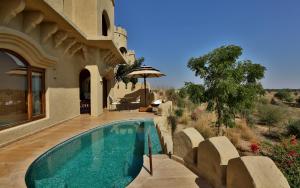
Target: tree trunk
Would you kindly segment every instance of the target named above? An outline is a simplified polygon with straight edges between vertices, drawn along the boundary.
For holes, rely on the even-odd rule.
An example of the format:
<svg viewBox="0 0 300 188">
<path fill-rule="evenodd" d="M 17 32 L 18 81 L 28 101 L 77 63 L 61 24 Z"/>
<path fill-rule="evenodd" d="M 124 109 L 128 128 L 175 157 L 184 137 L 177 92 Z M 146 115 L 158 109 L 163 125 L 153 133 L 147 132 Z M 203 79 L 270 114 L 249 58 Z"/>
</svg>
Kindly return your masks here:
<svg viewBox="0 0 300 188">
<path fill-rule="evenodd" d="M 218 117 L 217 124 L 218 130 L 217 134 L 218 136 L 222 136 L 223 133 L 221 132 L 223 132 L 221 128 L 223 127 L 221 127 L 222 125 L 222 121 L 221 123 L 222 115 L 222 114 L 219 103 L 217 100 L 217 107 L 216 105 L 217 111 L 217 119 Z"/>
</svg>

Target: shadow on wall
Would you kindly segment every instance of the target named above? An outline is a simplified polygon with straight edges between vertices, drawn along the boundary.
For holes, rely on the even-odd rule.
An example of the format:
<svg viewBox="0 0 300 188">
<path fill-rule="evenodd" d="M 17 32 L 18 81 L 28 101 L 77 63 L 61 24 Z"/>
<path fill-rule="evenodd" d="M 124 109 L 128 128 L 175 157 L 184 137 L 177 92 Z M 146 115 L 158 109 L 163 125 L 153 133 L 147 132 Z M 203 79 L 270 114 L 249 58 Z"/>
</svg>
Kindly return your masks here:
<svg viewBox="0 0 300 188">
<path fill-rule="evenodd" d="M 114 101 L 119 101 L 121 104 L 116 105 L 116 109 L 119 110 L 132 110 L 137 109 L 142 106 L 145 106 L 145 96 L 144 88 L 143 83 L 138 83 L 135 85 L 131 84 L 133 83 L 128 83 L 127 86 L 122 82 L 117 82 L 119 83 L 115 83 L 115 84 L 111 90 L 109 95 L 112 99 Z M 146 106 L 152 103 L 155 97 L 149 86 L 149 84 L 147 84 L 146 94 L 147 96 L 147 102 Z"/>
<path fill-rule="evenodd" d="M 142 106 L 145 106 L 145 90 L 143 89 L 138 89 L 140 90 L 136 90 L 130 93 L 125 94 L 121 99 L 120 97 L 120 103 L 122 104 L 117 105 L 117 110 L 133 110 L 137 109 Z M 146 90 L 147 100 L 146 106 L 150 105 L 153 101 L 154 99 L 154 95 L 152 91 L 148 89 Z"/>
</svg>

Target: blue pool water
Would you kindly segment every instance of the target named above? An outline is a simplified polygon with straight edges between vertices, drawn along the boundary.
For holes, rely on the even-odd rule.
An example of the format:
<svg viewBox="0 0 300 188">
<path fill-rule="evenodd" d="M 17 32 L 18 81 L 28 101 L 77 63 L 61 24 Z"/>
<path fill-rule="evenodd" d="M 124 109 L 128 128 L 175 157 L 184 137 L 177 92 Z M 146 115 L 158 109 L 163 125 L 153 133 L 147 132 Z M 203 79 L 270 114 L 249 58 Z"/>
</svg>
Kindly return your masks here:
<svg viewBox="0 0 300 188">
<path fill-rule="evenodd" d="M 150 133 L 152 144 L 153 154 L 161 153 L 161 148 L 156 129 L 152 120 L 144 120 L 142 121 L 129 121 L 113 123 L 103 127 L 94 129 L 90 131 L 77 136 L 53 148 L 38 158 L 29 168 L 25 178 L 27 187 L 32 188 L 104 188 L 109 187 L 114 188 L 125 187 L 137 176 L 141 169 L 143 164 L 143 155 L 148 153 L 148 143 L 147 134 Z"/>
</svg>

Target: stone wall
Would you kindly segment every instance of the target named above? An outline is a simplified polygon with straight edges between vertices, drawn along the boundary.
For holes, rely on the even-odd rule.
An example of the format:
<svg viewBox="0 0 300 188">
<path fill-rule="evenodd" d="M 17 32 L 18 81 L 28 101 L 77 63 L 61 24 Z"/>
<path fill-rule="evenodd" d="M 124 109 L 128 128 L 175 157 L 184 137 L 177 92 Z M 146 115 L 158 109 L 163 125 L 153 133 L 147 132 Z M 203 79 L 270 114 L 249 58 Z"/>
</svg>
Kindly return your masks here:
<svg viewBox="0 0 300 188">
<path fill-rule="evenodd" d="M 0 146 L 2 146 L 31 134 L 80 115 L 80 85 L 79 80 L 81 71 L 86 69 L 90 72 L 91 88 L 91 116 L 99 116 L 103 111 L 103 97 L 104 99 L 103 79 L 107 80 L 109 85 L 108 92 L 114 89 L 113 81 L 114 71 L 117 64 L 126 63 L 126 57 L 122 54 L 114 43 L 112 36 L 103 37 L 100 33 L 101 27 L 97 27 L 100 22 L 101 14 L 95 13 L 106 11 L 109 17 L 112 30 L 114 26 L 114 7 L 111 0 L 93 0 L 87 3 L 81 0 L 69 0 L 61 1 L 57 0 L 37 1 L 13 0 L 2 0 L 0 8 L 0 49 L 11 51 L 19 55 L 23 58 L 32 66 L 45 69 L 45 99 L 46 117 L 42 119 L 30 122 L 0 131 Z M 62 9 L 65 12 L 65 8 L 70 8 L 75 12 L 81 10 L 81 14 L 77 14 L 74 18 L 66 13 L 61 14 Z M 11 103 L 6 94 L 0 99 L 1 107 L 3 107 L 3 103 Z M 12 95 L 19 95 L 19 91 L 15 91 Z M 66 4 L 61 10 L 62 2 Z M 52 4 L 57 11 L 51 8 Z M 91 8 L 90 12 L 85 10 Z M 12 85 L 15 83 L 11 82 L 8 84 Z M 75 3 L 70 5 L 67 3 Z"/>
<path fill-rule="evenodd" d="M 214 137 L 204 140 L 200 133 L 195 128 L 188 128 L 176 133 L 173 137 L 173 147 L 168 147 L 173 149 L 172 152 L 173 153 L 172 158 L 185 165 L 202 178 L 203 178 L 212 185 L 210 186 L 217 188 L 221 187 L 236 188 L 282 188 L 286 188 L 290 187 L 285 177 L 272 160 L 267 157 L 259 156 L 254 156 L 240 157 L 238 152 L 226 136 Z M 159 125 L 158 127 L 160 135 L 162 136 L 161 140 L 166 145 L 167 134 L 162 130 L 163 126 Z M 167 148 L 167 151 L 171 152 L 171 150 Z"/>
<path fill-rule="evenodd" d="M 154 118 L 154 122 L 156 126 L 160 139 L 161 143 L 163 147 L 163 150 L 165 154 L 172 154 L 173 152 L 173 148 L 172 131 L 171 127 L 168 121 L 168 117 L 171 115 L 172 109 L 172 103 L 171 101 L 167 101 L 167 102 L 160 104 L 158 108 L 159 113 L 157 117 Z"/>
</svg>

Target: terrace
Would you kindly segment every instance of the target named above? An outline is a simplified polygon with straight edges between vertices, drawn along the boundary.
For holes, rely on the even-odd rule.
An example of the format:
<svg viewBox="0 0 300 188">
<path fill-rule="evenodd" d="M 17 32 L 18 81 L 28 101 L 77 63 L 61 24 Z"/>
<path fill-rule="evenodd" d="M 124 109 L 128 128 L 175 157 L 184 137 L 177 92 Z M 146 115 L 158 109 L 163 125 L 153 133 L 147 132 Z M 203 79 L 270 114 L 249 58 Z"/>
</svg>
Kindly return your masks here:
<svg viewBox="0 0 300 188">
<path fill-rule="evenodd" d="M 93 117 L 86 115 L 82 115 L 76 118 L 43 130 L 7 145 L 1 148 L 0 155 L 0 169 L 6 169 L 0 171 L 0 187 L 26 187 L 25 182 L 25 174 L 30 164 L 39 156 L 51 148 L 68 139 L 83 132 L 113 121 L 143 118 L 154 118 L 155 115 L 148 113 L 144 113 L 121 111 L 123 112 L 106 112 L 102 115 L 98 117 Z M 159 155 L 154 158 L 154 171 L 155 175 L 149 180 L 147 174 L 151 177 L 144 169 L 141 172 L 141 178 L 138 179 L 136 183 L 131 184 L 131 187 L 140 187 L 139 182 L 146 180 L 150 182 L 146 183 L 149 187 L 159 185 L 164 185 L 164 187 L 171 187 L 179 180 L 184 180 L 180 182 L 181 187 L 191 186 L 198 187 L 196 182 L 197 176 L 181 164 L 167 158 L 167 155 Z M 170 181 L 171 177 L 174 181 Z M 172 171 L 174 173 L 168 173 Z M 147 187 L 145 184 L 143 187 Z"/>
</svg>

